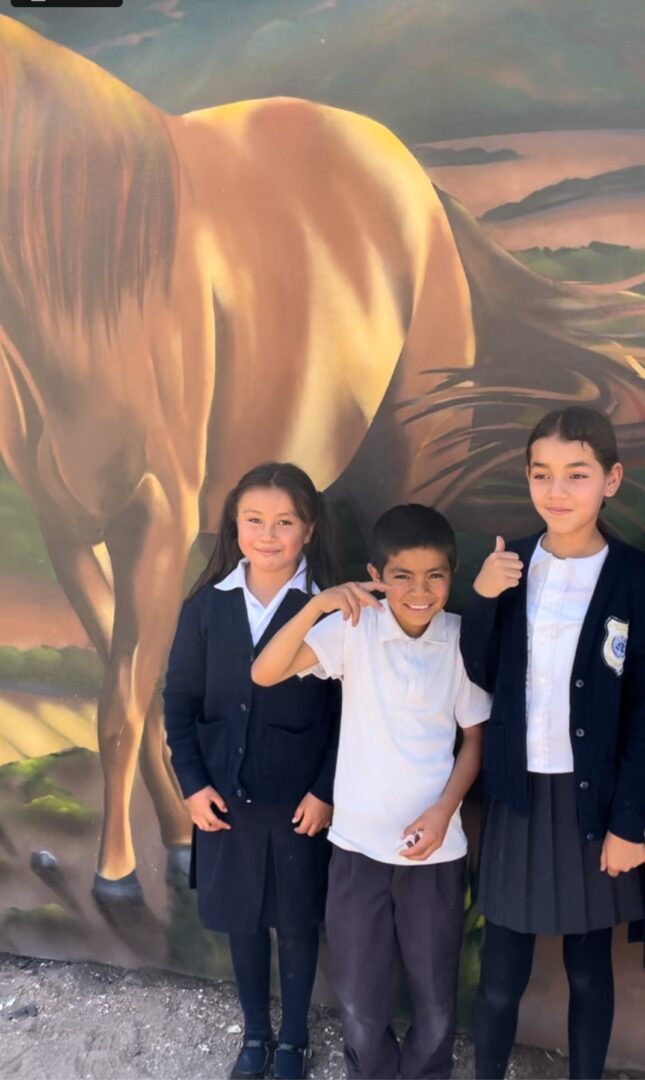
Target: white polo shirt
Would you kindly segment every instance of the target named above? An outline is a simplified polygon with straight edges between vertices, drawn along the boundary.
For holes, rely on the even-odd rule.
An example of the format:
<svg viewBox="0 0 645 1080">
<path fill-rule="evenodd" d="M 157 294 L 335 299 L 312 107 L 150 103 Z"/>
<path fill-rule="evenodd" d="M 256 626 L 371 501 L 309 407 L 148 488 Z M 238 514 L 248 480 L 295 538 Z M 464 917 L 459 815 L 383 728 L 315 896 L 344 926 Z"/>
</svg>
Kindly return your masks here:
<svg viewBox="0 0 645 1080">
<path fill-rule="evenodd" d="M 380 862 L 411 866 L 455 860 L 466 854 L 467 846 L 458 809 L 453 815 L 442 847 L 422 863 L 412 862 L 400 856 L 402 830 L 440 797 L 452 772 L 457 725 L 465 728 L 487 720 L 490 710 L 490 697 L 467 678 L 459 648 L 460 617 L 440 611 L 420 638 L 413 638 L 404 633 L 384 601 L 382 611 L 364 608 L 356 628 L 335 612 L 317 624 L 305 637 L 320 662 L 305 674 L 343 679 L 341 730 L 334 790 L 334 816 L 328 839 L 343 849 L 358 852 Z"/>
</svg>

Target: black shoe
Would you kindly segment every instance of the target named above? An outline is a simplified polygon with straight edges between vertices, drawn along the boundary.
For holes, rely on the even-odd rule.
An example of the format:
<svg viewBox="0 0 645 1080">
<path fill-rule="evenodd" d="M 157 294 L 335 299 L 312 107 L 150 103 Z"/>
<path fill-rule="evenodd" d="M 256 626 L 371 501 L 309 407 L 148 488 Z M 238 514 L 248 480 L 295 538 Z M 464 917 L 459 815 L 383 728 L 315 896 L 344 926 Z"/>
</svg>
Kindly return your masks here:
<svg viewBox="0 0 645 1080">
<path fill-rule="evenodd" d="M 307 1073 L 307 1065 L 312 1055 L 309 1047 L 298 1047 L 294 1045 L 280 1042 L 277 1046 L 275 1051 L 273 1072 L 272 1076 L 278 1080 L 304 1080 Z"/>
<path fill-rule="evenodd" d="M 251 1039 L 244 1039 L 239 1053 L 230 1075 L 231 1080 L 261 1080 L 268 1075 L 273 1052 L 274 1044 L 271 1040 Z"/>
</svg>

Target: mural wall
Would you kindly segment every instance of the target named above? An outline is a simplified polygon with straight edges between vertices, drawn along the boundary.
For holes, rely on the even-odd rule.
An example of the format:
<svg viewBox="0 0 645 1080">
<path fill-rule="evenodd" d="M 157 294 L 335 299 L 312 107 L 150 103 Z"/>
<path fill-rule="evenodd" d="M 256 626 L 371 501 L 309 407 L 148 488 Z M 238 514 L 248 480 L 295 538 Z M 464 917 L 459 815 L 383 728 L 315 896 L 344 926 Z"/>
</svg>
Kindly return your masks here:
<svg viewBox="0 0 645 1080">
<path fill-rule="evenodd" d="M 198 930 L 185 878 L 190 828 L 165 751 L 158 689 L 181 597 L 201 566 L 226 491 L 247 468 L 266 458 L 295 460 L 335 499 L 354 561 L 361 562 L 360 530 L 389 503 L 406 498 L 430 502 L 447 512 L 459 531 L 462 568 L 456 605 L 493 533 L 518 535 L 534 524 L 524 491 L 522 459 L 526 434 L 541 413 L 562 402 L 586 401 L 611 413 L 628 477 L 606 517 L 630 542 L 641 544 L 645 463 L 645 88 L 640 47 L 645 20 L 639 0 L 572 0 L 557 7 L 543 0 L 139 0 L 117 9 L 29 11 L 0 16 L 0 777 L 0 949 L 45 955 L 157 964 L 214 976 L 227 972 L 222 942 Z M 561 981 L 545 944 L 535 988 L 525 1004 L 523 1037 L 554 1046 L 562 1037 Z M 619 940 L 619 1007 L 613 1055 L 645 1064 L 635 1019 L 639 956 Z M 464 964 L 465 994 L 472 983 L 480 925 L 472 912 Z"/>
</svg>

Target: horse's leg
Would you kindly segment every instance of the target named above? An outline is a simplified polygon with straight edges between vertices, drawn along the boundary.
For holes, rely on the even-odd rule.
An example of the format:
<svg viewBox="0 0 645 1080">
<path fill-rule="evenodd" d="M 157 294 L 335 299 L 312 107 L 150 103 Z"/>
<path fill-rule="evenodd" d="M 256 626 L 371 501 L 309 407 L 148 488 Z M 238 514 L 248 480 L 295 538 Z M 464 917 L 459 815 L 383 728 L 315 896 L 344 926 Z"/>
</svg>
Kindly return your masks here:
<svg viewBox="0 0 645 1080">
<path fill-rule="evenodd" d="M 114 599 L 111 569 L 102 565 L 93 548 L 82 544 L 67 528 L 51 521 L 42 520 L 42 527 L 47 549 L 58 580 L 104 664 L 107 664 L 110 651 L 114 616 Z M 171 764 L 165 737 L 162 708 L 159 695 L 155 693 L 146 716 L 139 760 L 140 772 L 153 801 L 160 826 L 162 842 L 169 850 L 190 843 L 191 826 Z"/>
<path fill-rule="evenodd" d="M 171 849 L 190 844 L 192 827 L 170 760 L 170 755 L 166 741 L 162 702 L 159 695 L 156 691 L 146 714 L 139 758 L 140 771 L 154 804 L 160 827 L 162 842 L 166 848 Z"/>
<path fill-rule="evenodd" d="M 113 568 L 115 596 L 115 615 L 112 645 L 98 711 L 99 744 L 105 784 L 105 811 L 95 892 L 110 894 L 110 884 L 132 875 L 135 869 L 135 858 L 129 818 L 129 807 L 144 722 L 169 645 L 182 595 L 183 574 L 195 526 L 180 499 L 170 499 L 159 480 L 147 473 L 128 507 L 110 526 L 105 536 Z"/>
<path fill-rule="evenodd" d="M 114 616 L 114 596 L 110 568 L 101 563 L 93 547 L 80 541 L 69 528 L 48 518 L 41 518 L 41 526 L 50 561 L 67 599 L 77 615 L 103 663 L 107 663 L 110 651 Z"/>
</svg>

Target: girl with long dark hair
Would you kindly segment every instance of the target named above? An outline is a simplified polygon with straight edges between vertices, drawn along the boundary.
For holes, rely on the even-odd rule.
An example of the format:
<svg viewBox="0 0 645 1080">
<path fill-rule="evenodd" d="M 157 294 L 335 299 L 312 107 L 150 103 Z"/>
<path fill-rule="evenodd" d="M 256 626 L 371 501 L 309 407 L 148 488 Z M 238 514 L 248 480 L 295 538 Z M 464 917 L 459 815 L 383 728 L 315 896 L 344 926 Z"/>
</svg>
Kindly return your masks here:
<svg viewBox="0 0 645 1080">
<path fill-rule="evenodd" d="M 616 495 L 623 475 L 611 422 L 598 410 L 574 406 L 549 413 L 536 425 L 528 440 L 526 470 L 532 504 L 547 526 L 540 534 L 506 545 L 501 535 L 474 582 L 473 594 L 462 621 L 462 651 L 469 678 L 495 695 L 485 734 L 483 779 L 486 797 L 477 904 L 488 920 L 475 1018 L 476 1077 L 488 1080 L 504 1076 L 516 1029 L 519 1005 L 530 976 L 536 934 L 561 935 L 569 989 L 570 1077 L 597 1080 L 602 1076 L 613 1020 L 612 929 L 619 923 L 643 918 L 642 870 L 645 852 L 645 556 L 607 533 L 598 518 L 605 501 Z"/>
<path fill-rule="evenodd" d="M 164 697 L 167 734 L 174 768 L 195 827 L 193 882 L 197 889 L 199 915 L 205 928 L 227 932 L 245 1026 L 243 1042 L 231 1076 L 241 1078 L 264 1077 L 273 1063 L 273 1076 L 294 1079 L 305 1075 L 308 1052 L 307 1019 L 317 961 L 319 926 L 323 918 L 328 856 L 326 829 L 330 822 L 338 720 L 338 691 L 312 676 L 268 688 L 254 687 L 249 671 L 264 644 L 307 602 L 313 592 L 335 580 L 335 548 L 329 511 L 307 474 L 292 464 L 267 463 L 248 471 L 226 498 L 214 553 L 183 607 L 169 661 Z M 282 1001 L 282 1025 L 274 1044 L 269 1008 L 271 927 L 277 930 Z"/>
</svg>

